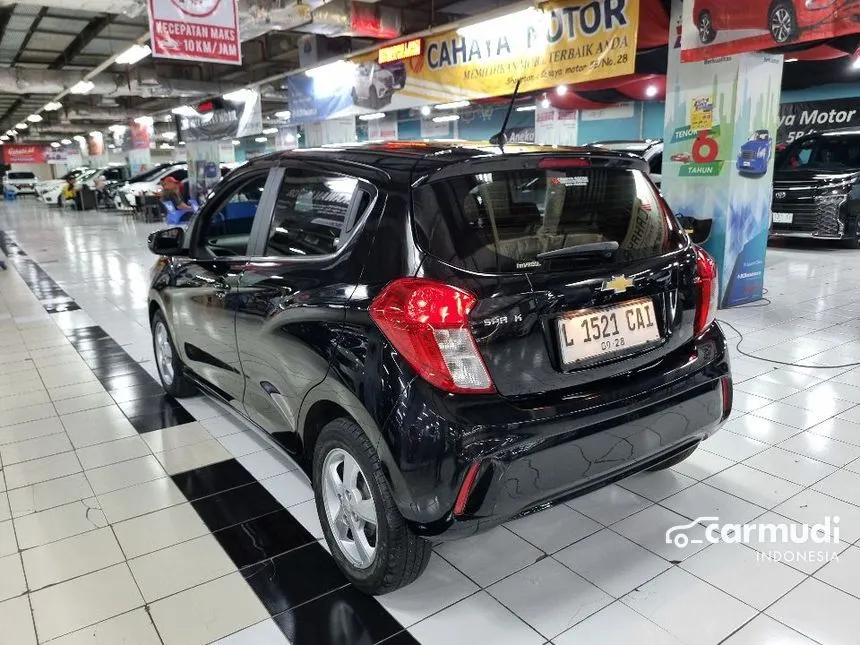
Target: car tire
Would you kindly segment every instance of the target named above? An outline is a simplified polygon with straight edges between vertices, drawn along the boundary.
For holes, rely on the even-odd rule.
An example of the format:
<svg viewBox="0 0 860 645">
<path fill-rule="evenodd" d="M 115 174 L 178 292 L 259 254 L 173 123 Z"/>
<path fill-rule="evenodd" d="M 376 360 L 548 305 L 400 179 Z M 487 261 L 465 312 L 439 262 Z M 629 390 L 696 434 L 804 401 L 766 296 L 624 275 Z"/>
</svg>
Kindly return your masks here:
<svg viewBox="0 0 860 645">
<path fill-rule="evenodd" d="M 853 236 L 842 240 L 842 244 L 843 248 L 855 250 L 860 248 L 860 235 L 855 235 Z"/>
<path fill-rule="evenodd" d="M 157 310 L 152 317 L 151 326 L 154 354 L 159 377 L 163 387 L 167 393 L 177 398 L 189 397 L 197 394 L 197 388 L 189 378 L 185 375 L 184 368 L 174 344 L 169 328 L 161 311 Z"/>
<path fill-rule="evenodd" d="M 659 463 L 647 469 L 647 472 L 658 472 L 672 467 L 682 462 L 692 455 L 698 447 L 698 444 L 697 444 L 665 461 Z"/>
<path fill-rule="evenodd" d="M 383 471 L 383 466 L 371 442 L 359 426 L 350 419 L 338 418 L 324 426 L 315 445 L 312 463 L 312 478 L 318 515 L 330 550 L 340 568 L 355 587 L 368 594 L 385 594 L 409 584 L 418 578 L 426 568 L 431 554 L 431 544 L 411 531 L 398 509 Z M 375 516 L 375 527 L 362 517 Z"/>
<path fill-rule="evenodd" d="M 774 0 L 768 13 L 768 28 L 775 43 L 782 44 L 787 43 L 796 39 L 799 32 L 796 13 L 792 0 Z"/>
<path fill-rule="evenodd" d="M 714 41 L 717 35 L 717 30 L 713 27 L 713 23 L 711 15 L 709 11 L 702 11 L 699 15 L 697 23 L 698 30 L 701 43 L 706 45 Z"/>
</svg>

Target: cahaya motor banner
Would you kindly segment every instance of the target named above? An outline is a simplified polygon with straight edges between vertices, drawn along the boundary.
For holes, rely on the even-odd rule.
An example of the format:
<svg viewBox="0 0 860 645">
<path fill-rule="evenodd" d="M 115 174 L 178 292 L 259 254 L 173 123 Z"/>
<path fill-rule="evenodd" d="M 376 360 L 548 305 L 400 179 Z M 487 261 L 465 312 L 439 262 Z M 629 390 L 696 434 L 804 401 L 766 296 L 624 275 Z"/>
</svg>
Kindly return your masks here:
<svg viewBox="0 0 860 645">
<path fill-rule="evenodd" d="M 148 0 L 152 56 L 180 60 L 241 65 L 241 45 L 238 24 L 237 0 Z"/>
<path fill-rule="evenodd" d="M 51 147 L 37 145 L 7 144 L 2 147 L 4 164 L 8 165 L 15 164 L 39 164 L 46 163 L 46 156 Z"/>
<path fill-rule="evenodd" d="M 331 117 L 509 95 L 520 80 L 520 93 L 634 73 L 639 13 L 639 0 L 569 0 L 546 4 L 425 38 L 416 38 L 384 47 L 370 54 L 288 78 L 291 120 L 300 123 Z"/>
<path fill-rule="evenodd" d="M 765 257 L 769 224 L 772 180 L 781 83 L 782 57 L 777 55 L 750 54 L 685 64 L 680 61 L 680 48 L 676 46 L 669 50 L 669 69 L 666 101 L 662 182 L 661 189 L 669 204 L 682 223 L 715 259 L 719 267 L 720 307 L 729 307 L 760 299 L 763 292 Z M 675 2 L 673 16 L 680 21 L 680 9 Z"/>
<path fill-rule="evenodd" d="M 685 62 L 699 61 L 734 54 L 772 49 L 778 47 L 860 32 L 860 2 L 856 0 L 685 0 L 683 10 L 682 47 L 681 60 Z"/>
<path fill-rule="evenodd" d="M 800 137 L 813 132 L 824 132 L 844 128 L 860 129 L 860 102 L 856 99 L 830 99 L 824 100 L 789 103 L 782 104 L 780 108 L 777 141 L 781 143 L 789 143 Z"/>
</svg>

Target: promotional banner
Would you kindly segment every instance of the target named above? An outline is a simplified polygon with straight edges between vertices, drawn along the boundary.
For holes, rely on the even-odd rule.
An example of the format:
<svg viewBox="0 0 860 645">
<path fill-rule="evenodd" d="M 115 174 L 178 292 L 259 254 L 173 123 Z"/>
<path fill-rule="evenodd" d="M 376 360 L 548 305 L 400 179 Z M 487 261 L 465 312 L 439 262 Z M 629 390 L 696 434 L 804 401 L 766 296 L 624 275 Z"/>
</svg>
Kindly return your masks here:
<svg viewBox="0 0 860 645">
<path fill-rule="evenodd" d="M 763 290 L 764 262 L 770 218 L 770 206 L 783 57 L 763 54 L 747 54 L 695 63 L 681 63 L 679 47 L 670 49 L 665 119 L 662 190 L 669 204 L 682 223 L 716 260 L 720 271 L 720 307 L 728 307 L 760 299 Z M 672 18 L 681 19 L 679 6 Z"/>
<path fill-rule="evenodd" d="M 398 123 L 396 114 L 392 113 L 385 118 L 374 120 L 367 122 L 368 134 L 368 139 L 376 141 L 394 141 L 398 139 Z"/>
<path fill-rule="evenodd" d="M 57 148 L 47 147 L 45 150 L 45 162 L 49 164 L 68 164 L 68 154 L 66 149 L 62 148 Z"/>
<path fill-rule="evenodd" d="M 218 141 L 192 141 L 187 143 L 186 147 L 188 166 L 188 188 L 190 198 L 199 198 L 207 193 L 221 179 L 220 164 L 220 150 Z"/>
<path fill-rule="evenodd" d="M 222 63 L 226 64 L 241 65 L 241 45 L 238 26 L 237 0 L 148 0 L 152 56 L 179 60 Z"/>
<path fill-rule="evenodd" d="M 181 139 L 187 142 L 194 141 L 206 141 L 237 138 L 260 134 L 263 128 L 261 99 L 259 93 L 248 90 L 241 92 L 243 98 L 234 100 L 222 100 L 223 108 L 219 107 L 209 112 L 190 117 L 182 117 L 180 121 Z"/>
<path fill-rule="evenodd" d="M 45 146 L 37 145 L 7 144 L 2 147 L 4 164 L 8 165 L 15 164 L 40 164 L 46 162 L 46 152 L 51 149 Z"/>
<path fill-rule="evenodd" d="M 128 140 L 129 138 L 130 149 L 137 150 L 149 150 L 151 146 L 152 125 L 144 123 L 137 123 L 134 119 L 130 119 L 128 124 L 129 132 Z"/>
<path fill-rule="evenodd" d="M 522 92 L 634 73 L 640 3 L 635 0 L 567 0 L 524 10 L 465 27 L 380 48 L 376 52 L 312 70 L 310 75 L 295 75 L 288 78 L 292 122 L 301 123 L 349 114 L 408 108 L 511 94 L 518 80 Z"/>
<path fill-rule="evenodd" d="M 133 148 L 127 151 L 126 155 L 130 171 L 132 176 L 139 174 L 149 169 L 152 165 L 150 149 L 135 149 Z"/>
<path fill-rule="evenodd" d="M 104 154 L 105 152 L 103 133 L 99 131 L 92 131 L 87 138 L 87 147 L 89 156 L 99 156 Z"/>
<path fill-rule="evenodd" d="M 751 52 L 860 32 L 860 4 L 855 0 L 688 0 L 684 3 L 681 60 L 685 62 L 699 61 L 738 53 Z"/>
<path fill-rule="evenodd" d="M 577 145 L 578 141 L 579 114 L 577 110 L 560 110 L 550 107 L 545 108 L 538 105 L 535 112 L 535 143 L 547 145 L 562 145 L 573 146 Z"/>
<path fill-rule="evenodd" d="M 800 137 L 813 132 L 827 131 L 844 128 L 860 128 L 860 102 L 856 99 L 830 99 L 825 100 L 780 104 L 779 126 L 777 141 L 781 143 L 789 143 Z"/>
</svg>

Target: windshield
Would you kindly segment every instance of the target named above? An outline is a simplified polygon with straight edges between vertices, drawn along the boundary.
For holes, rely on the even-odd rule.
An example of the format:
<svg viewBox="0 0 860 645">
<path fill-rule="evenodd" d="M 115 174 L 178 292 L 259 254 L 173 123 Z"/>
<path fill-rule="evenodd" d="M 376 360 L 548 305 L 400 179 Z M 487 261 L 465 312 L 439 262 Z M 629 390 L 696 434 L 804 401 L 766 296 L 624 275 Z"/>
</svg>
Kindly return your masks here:
<svg viewBox="0 0 860 645">
<path fill-rule="evenodd" d="M 415 188 L 413 196 L 415 218 L 419 241 L 430 254 L 452 265 L 482 272 L 513 272 L 540 268 L 539 254 L 573 246 L 603 242 L 618 242 L 619 248 L 609 259 L 610 263 L 661 255 L 681 241 L 679 228 L 664 210 L 661 199 L 641 171 L 616 168 L 572 167 L 494 172 L 450 177 Z"/>
<path fill-rule="evenodd" d="M 35 177 L 34 173 L 30 172 L 8 172 L 7 175 L 8 178 L 18 180 L 34 179 Z"/>
<path fill-rule="evenodd" d="M 137 175 L 133 176 L 129 179 L 129 183 L 134 183 L 151 181 L 162 173 L 169 165 L 163 164 L 152 168 Z"/>
<path fill-rule="evenodd" d="M 860 168 L 860 135 L 842 136 L 818 136 L 796 142 L 778 156 L 777 162 L 779 170 L 807 170 L 836 171 Z"/>
<path fill-rule="evenodd" d="M 99 173 L 99 169 L 89 169 L 78 175 L 76 179 L 79 181 L 86 181 L 92 178 Z"/>
</svg>

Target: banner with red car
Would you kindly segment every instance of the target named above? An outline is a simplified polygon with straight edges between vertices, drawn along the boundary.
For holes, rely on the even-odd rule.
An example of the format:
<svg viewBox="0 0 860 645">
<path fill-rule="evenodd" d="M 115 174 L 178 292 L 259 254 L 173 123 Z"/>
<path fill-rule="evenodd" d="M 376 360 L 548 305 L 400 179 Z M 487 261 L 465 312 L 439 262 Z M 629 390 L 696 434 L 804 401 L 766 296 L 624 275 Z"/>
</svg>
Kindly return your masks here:
<svg viewBox="0 0 860 645">
<path fill-rule="evenodd" d="M 860 0 L 686 0 L 684 4 L 681 61 L 686 62 L 701 61 L 740 53 L 766 50 L 789 45 L 860 32 Z"/>
<path fill-rule="evenodd" d="M 238 24 L 237 0 L 149 0 L 149 18 L 153 57 L 169 58 L 179 60 L 210 62 L 241 65 L 241 45 Z"/>
</svg>

